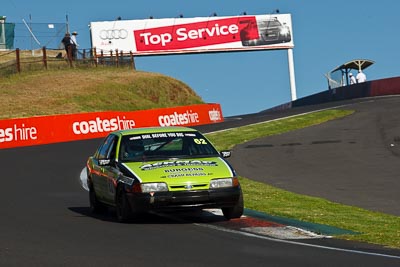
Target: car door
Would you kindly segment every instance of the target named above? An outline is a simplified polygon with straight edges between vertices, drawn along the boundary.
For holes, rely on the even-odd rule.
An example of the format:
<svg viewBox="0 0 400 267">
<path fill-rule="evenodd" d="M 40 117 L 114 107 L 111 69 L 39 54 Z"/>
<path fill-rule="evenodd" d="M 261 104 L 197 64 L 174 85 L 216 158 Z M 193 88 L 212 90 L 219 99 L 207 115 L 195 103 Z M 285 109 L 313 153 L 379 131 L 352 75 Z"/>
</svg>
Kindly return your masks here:
<svg viewBox="0 0 400 267">
<path fill-rule="evenodd" d="M 95 163 L 93 167 L 93 174 L 92 176 L 94 188 L 97 196 L 101 201 L 109 202 L 109 196 L 111 191 L 112 191 L 111 187 L 112 183 L 112 177 L 114 177 L 111 166 L 115 164 L 115 154 L 118 138 L 116 135 L 110 134 L 99 148 L 95 156 Z"/>
<path fill-rule="evenodd" d="M 102 170 L 101 170 L 105 178 L 105 180 L 103 184 L 104 194 L 104 200 L 110 204 L 113 205 L 115 201 L 115 197 L 117 182 L 117 180 L 120 174 L 120 172 L 117 166 L 116 161 L 116 154 L 118 143 L 118 139 L 117 137 L 112 140 L 109 148 L 107 151 L 106 159 L 110 161 L 110 164 L 103 166 Z"/>
</svg>

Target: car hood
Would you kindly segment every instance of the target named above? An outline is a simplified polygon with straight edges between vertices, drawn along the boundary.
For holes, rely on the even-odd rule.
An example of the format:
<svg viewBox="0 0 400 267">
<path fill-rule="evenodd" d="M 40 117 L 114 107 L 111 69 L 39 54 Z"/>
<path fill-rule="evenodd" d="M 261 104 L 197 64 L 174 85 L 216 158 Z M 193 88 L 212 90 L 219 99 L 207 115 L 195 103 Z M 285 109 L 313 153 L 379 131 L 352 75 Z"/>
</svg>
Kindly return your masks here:
<svg viewBox="0 0 400 267">
<path fill-rule="evenodd" d="M 128 162 L 123 164 L 131 173 L 143 183 L 150 182 L 165 182 L 171 186 L 175 184 L 190 183 L 206 183 L 208 184 L 211 179 L 233 177 L 234 173 L 230 166 L 220 157 L 210 157 L 208 158 L 179 159 L 141 162 Z"/>
</svg>

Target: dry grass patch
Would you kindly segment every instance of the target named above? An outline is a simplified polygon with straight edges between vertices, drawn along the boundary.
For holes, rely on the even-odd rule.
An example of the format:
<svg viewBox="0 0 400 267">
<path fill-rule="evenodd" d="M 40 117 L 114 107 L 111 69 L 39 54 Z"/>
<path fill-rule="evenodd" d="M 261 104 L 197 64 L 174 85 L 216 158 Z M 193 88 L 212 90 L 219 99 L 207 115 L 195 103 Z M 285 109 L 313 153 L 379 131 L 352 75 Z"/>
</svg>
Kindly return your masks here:
<svg viewBox="0 0 400 267">
<path fill-rule="evenodd" d="M 203 103 L 202 99 L 189 87 L 180 81 L 160 74 L 135 71 L 128 68 L 98 67 L 99 68 L 69 69 L 28 72 L 0 78 L 0 118 L 10 118 L 31 116 L 101 111 L 110 110 L 127 111 L 184 105 Z"/>
</svg>

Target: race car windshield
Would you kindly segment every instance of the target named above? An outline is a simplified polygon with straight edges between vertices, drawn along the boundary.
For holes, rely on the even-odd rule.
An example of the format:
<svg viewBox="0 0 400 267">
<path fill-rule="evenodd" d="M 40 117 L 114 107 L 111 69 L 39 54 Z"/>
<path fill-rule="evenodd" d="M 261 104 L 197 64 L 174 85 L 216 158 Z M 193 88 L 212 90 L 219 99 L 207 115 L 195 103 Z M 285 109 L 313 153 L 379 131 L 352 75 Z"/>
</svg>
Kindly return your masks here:
<svg viewBox="0 0 400 267">
<path fill-rule="evenodd" d="M 139 161 L 155 159 L 176 158 L 192 158 L 216 156 L 219 155 L 217 151 L 204 136 L 197 132 L 169 132 L 165 133 L 153 133 L 125 136 L 121 140 L 120 152 L 119 157 L 122 162 L 133 161 Z"/>
</svg>

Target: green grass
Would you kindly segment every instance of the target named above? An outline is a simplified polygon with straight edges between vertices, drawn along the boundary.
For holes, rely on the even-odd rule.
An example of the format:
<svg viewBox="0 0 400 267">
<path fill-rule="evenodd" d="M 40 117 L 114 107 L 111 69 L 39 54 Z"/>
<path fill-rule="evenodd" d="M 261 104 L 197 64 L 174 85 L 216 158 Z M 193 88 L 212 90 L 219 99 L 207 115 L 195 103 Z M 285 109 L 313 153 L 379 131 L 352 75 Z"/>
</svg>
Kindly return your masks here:
<svg viewBox="0 0 400 267">
<path fill-rule="evenodd" d="M 355 235 L 344 235 L 336 236 L 336 238 L 367 242 L 395 248 L 400 248 L 400 217 L 366 210 L 356 207 L 339 204 L 324 199 L 297 194 L 273 187 L 263 183 L 253 181 L 249 179 L 241 177 L 240 180 L 243 190 L 246 208 L 263 212 L 275 216 L 290 218 L 302 221 L 328 225 L 360 233 Z"/>
<path fill-rule="evenodd" d="M 339 204 L 324 199 L 297 194 L 273 187 L 264 183 L 256 182 L 244 177 L 240 177 L 245 201 L 245 207 L 249 209 L 263 212 L 275 216 L 279 216 L 314 223 L 323 224 L 353 231 L 359 233 L 355 235 L 345 235 L 335 236 L 339 238 L 367 242 L 395 248 L 400 248 L 400 217 L 366 210 L 356 207 Z M 230 149 L 239 144 L 258 138 L 282 133 L 315 125 L 331 120 L 350 115 L 354 111 L 344 110 L 327 110 L 294 117 L 236 128 L 220 132 L 207 134 L 207 138 L 216 145 L 219 150 Z"/>
</svg>

